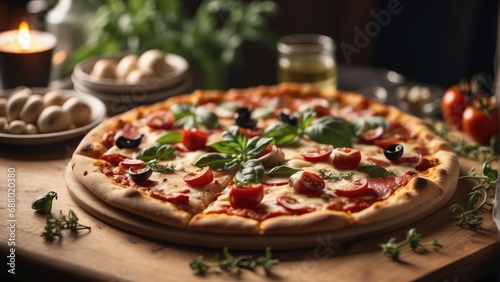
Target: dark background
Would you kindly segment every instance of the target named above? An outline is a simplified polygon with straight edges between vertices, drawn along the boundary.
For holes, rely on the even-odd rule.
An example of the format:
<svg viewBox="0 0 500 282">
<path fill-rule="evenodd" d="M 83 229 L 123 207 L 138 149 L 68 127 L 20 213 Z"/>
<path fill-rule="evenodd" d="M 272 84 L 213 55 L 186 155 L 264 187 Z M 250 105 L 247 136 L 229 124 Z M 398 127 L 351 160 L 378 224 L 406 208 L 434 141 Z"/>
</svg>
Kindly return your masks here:
<svg viewBox="0 0 500 282">
<path fill-rule="evenodd" d="M 499 0 L 443 0 L 439 1 L 423 0 L 350 0 L 337 1 L 317 0 L 276 0 L 280 11 L 278 17 L 270 19 L 271 28 L 278 36 L 296 33 L 319 33 L 331 36 L 337 43 L 337 59 L 340 65 L 362 65 L 393 70 L 413 80 L 445 87 L 452 85 L 464 77 L 469 77 L 478 72 L 493 73 L 494 52 L 496 39 Z M 245 64 L 231 73 L 230 87 L 244 87 L 260 84 L 272 84 L 276 82 L 275 66 L 276 58 L 275 52 L 256 44 L 249 43 L 244 46 Z M 26 15 L 25 8 L 27 0 L 0 0 L 0 30 L 17 28 L 21 18 Z M 389 3 L 397 5 L 399 13 L 384 18 L 383 26 L 376 22 L 374 14 L 386 14 Z M 184 1 L 188 13 L 194 11 L 200 1 L 196 0 Z M 356 52 L 346 56 L 346 52 L 341 50 L 341 46 L 354 47 Z M 360 45 L 360 30 L 369 41 Z"/>
</svg>

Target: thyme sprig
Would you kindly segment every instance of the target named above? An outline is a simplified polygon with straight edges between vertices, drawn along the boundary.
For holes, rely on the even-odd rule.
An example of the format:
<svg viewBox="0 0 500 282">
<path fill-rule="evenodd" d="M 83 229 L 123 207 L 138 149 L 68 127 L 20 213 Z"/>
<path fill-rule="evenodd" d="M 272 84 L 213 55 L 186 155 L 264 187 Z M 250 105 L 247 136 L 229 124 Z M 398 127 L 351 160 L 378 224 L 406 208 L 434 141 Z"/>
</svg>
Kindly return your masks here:
<svg viewBox="0 0 500 282">
<path fill-rule="evenodd" d="M 423 253 L 427 251 L 426 247 L 431 246 L 435 248 L 439 248 L 443 246 L 435 239 L 428 243 L 424 244 L 421 243 L 421 234 L 417 232 L 414 227 L 407 232 L 406 237 L 403 241 L 397 242 L 395 237 L 390 238 L 388 242 L 379 244 L 379 246 L 383 249 L 383 253 L 388 256 L 393 260 L 399 260 L 399 256 L 401 251 L 401 248 L 406 245 L 409 245 L 412 251 L 416 253 Z"/>
<path fill-rule="evenodd" d="M 89 227 L 78 223 L 78 218 L 74 212 L 71 209 L 66 217 L 61 210 L 60 213 L 59 218 L 55 218 L 51 213 L 47 218 L 44 232 L 40 235 L 49 241 L 53 241 L 56 237 L 60 239 L 63 237 L 62 232 L 64 230 L 68 230 L 72 233 L 78 232 L 78 230 L 87 229 L 90 231 L 92 229 Z"/>
<path fill-rule="evenodd" d="M 450 208 L 450 213 L 455 222 L 455 224 L 461 227 L 466 227 L 472 230 L 476 230 L 482 227 L 483 218 L 479 214 L 480 211 L 487 211 L 491 213 L 493 208 L 493 203 L 495 196 L 496 184 L 498 177 L 498 170 L 491 168 L 491 163 L 499 159 L 499 156 L 488 160 L 483 163 L 481 175 L 478 175 L 473 167 L 465 176 L 460 176 L 458 180 L 471 179 L 477 182 L 475 186 L 471 188 L 471 192 L 468 194 L 469 198 L 466 208 L 459 204 L 453 204 Z"/>
<path fill-rule="evenodd" d="M 325 180 L 330 179 L 336 181 L 338 181 L 344 179 L 350 179 L 353 177 L 354 173 L 355 172 L 348 172 L 344 173 L 340 172 L 334 173 L 335 172 L 330 172 L 327 170 L 323 169 L 319 171 L 319 173 L 320 177 Z"/>
<path fill-rule="evenodd" d="M 271 270 L 273 265 L 277 264 L 280 261 L 272 258 L 271 250 L 269 247 L 265 249 L 265 255 L 256 258 L 250 255 L 233 256 L 225 246 L 222 253 L 222 259 L 219 258 L 218 254 L 215 255 L 212 263 L 205 263 L 203 256 L 199 256 L 189 264 L 190 268 L 200 275 L 206 275 L 210 269 L 217 268 L 227 272 L 239 275 L 243 269 L 251 270 L 254 271 L 258 266 L 262 266 L 267 275 L 271 274 Z"/>
</svg>

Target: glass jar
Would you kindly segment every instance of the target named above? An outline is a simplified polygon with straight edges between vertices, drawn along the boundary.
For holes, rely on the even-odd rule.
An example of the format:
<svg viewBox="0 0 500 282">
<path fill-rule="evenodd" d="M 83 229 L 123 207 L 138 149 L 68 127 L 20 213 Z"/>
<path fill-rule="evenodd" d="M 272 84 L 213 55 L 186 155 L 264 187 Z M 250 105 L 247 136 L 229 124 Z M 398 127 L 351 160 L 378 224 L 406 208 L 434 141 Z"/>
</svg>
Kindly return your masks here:
<svg viewBox="0 0 500 282">
<path fill-rule="evenodd" d="M 335 50 L 335 44 L 332 38 L 324 35 L 314 34 L 296 34 L 283 37 L 277 42 L 278 58 L 278 82 L 289 82 L 312 83 L 324 90 L 333 90 L 337 89 L 337 67 L 334 54 Z"/>
</svg>

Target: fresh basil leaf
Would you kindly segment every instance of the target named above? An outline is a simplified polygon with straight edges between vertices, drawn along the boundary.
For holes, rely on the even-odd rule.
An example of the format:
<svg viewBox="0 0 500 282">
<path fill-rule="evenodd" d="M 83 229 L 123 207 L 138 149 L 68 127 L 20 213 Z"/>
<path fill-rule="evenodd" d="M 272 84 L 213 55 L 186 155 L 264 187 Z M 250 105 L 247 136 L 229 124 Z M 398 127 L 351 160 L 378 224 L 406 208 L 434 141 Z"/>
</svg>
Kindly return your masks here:
<svg viewBox="0 0 500 282">
<path fill-rule="evenodd" d="M 270 175 L 291 175 L 299 171 L 301 171 L 301 169 L 299 169 L 282 165 L 283 166 L 278 166 L 273 168 L 265 173 L 265 174 Z"/>
<path fill-rule="evenodd" d="M 246 146 L 247 152 L 247 157 L 252 158 L 256 156 L 260 153 L 275 140 L 271 139 L 273 138 L 261 137 L 254 137 L 249 140 Z"/>
<path fill-rule="evenodd" d="M 198 107 L 195 111 L 196 119 L 197 123 L 198 123 L 207 127 L 208 128 L 215 128 L 218 124 L 218 119 L 216 115 L 206 107 Z"/>
<path fill-rule="evenodd" d="M 170 145 L 166 144 L 162 144 L 164 145 L 156 145 L 143 148 L 136 153 L 135 157 L 142 160 L 146 161 L 150 161 L 155 159 L 158 160 L 164 160 L 170 158 L 174 153 L 176 151 L 175 148 Z"/>
<path fill-rule="evenodd" d="M 182 133 L 181 131 L 177 131 L 175 132 L 170 132 L 162 136 L 156 140 L 157 143 L 162 144 L 169 144 L 178 143 L 182 141 Z"/>
<path fill-rule="evenodd" d="M 289 124 L 284 123 L 280 123 L 275 125 L 268 129 L 266 131 L 263 135 L 265 137 L 269 137 L 274 139 L 275 143 L 275 145 L 280 146 L 291 143 L 292 142 L 298 139 L 298 128 Z"/>
<path fill-rule="evenodd" d="M 243 151 L 242 150 L 241 146 L 233 141 L 227 141 L 223 140 L 214 143 L 210 145 L 208 145 L 221 153 L 232 154 L 239 154 Z"/>
<path fill-rule="evenodd" d="M 355 136 L 359 136 L 364 131 L 376 128 L 380 126 L 384 128 L 388 128 L 389 127 L 389 123 L 386 118 L 379 116 L 370 116 L 366 117 L 358 117 L 351 120 L 350 122 L 353 128 Z"/>
<path fill-rule="evenodd" d="M 315 116 L 316 116 L 316 112 L 312 111 L 307 111 L 303 113 L 299 121 L 299 128 L 303 130 L 304 130 L 309 127 L 312 123 Z"/>
<path fill-rule="evenodd" d="M 264 167 L 260 161 L 256 160 L 249 160 L 243 164 L 242 169 L 236 173 L 235 177 L 235 181 L 238 183 L 260 183 L 263 177 L 265 172 Z"/>
<path fill-rule="evenodd" d="M 246 146 L 247 141 L 247 137 L 240 130 L 238 126 L 232 126 L 230 127 L 224 131 L 222 133 L 223 140 L 227 141 L 231 141 L 236 143 L 240 146 L 241 150 L 244 150 Z"/>
<path fill-rule="evenodd" d="M 171 106 L 169 110 L 171 111 L 175 118 L 177 120 L 181 119 L 192 114 L 192 106 L 189 104 L 185 103 L 181 103 L 179 104 L 175 104 Z"/>
<path fill-rule="evenodd" d="M 224 154 L 216 153 L 207 153 L 202 156 L 195 161 L 194 166 L 200 167 L 211 166 L 216 166 L 223 165 L 235 159 L 231 157 Z"/>
<path fill-rule="evenodd" d="M 353 147 L 352 138 L 353 138 L 352 131 L 349 123 L 342 119 L 335 117 L 327 116 L 321 118 L 317 120 L 304 130 L 305 134 L 314 141 L 323 144 L 328 144 L 333 145 L 336 147 Z"/>
<path fill-rule="evenodd" d="M 372 163 L 366 163 L 358 168 L 359 171 L 363 172 L 368 174 L 370 178 L 376 178 L 383 177 L 385 178 L 390 176 L 394 174 L 382 167 Z"/>
</svg>

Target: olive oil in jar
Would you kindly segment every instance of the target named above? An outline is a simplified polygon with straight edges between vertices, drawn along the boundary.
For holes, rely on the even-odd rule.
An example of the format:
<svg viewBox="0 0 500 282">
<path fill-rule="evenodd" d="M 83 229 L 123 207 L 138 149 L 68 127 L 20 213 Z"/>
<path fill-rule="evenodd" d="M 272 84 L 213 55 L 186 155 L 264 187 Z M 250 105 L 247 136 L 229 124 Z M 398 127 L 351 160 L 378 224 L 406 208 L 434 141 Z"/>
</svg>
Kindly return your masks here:
<svg viewBox="0 0 500 282">
<path fill-rule="evenodd" d="M 313 64 L 309 63 L 290 65 L 286 62 L 281 62 L 278 67 L 278 78 L 279 82 L 290 82 L 309 83 L 313 83 L 321 89 L 326 90 L 332 90 L 337 88 L 337 70 L 333 64 L 327 64 L 323 62 L 318 62 Z"/>
<path fill-rule="evenodd" d="M 297 34 L 286 36 L 281 38 L 277 45 L 279 55 L 278 60 L 278 68 L 277 72 L 278 82 L 287 82 L 310 83 L 317 85 L 320 89 L 327 90 L 335 90 L 337 87 L 337 70 L 334 55 L 334 43 L 332 39 L 324 35 L 310 34 Z"/>
</svg>

